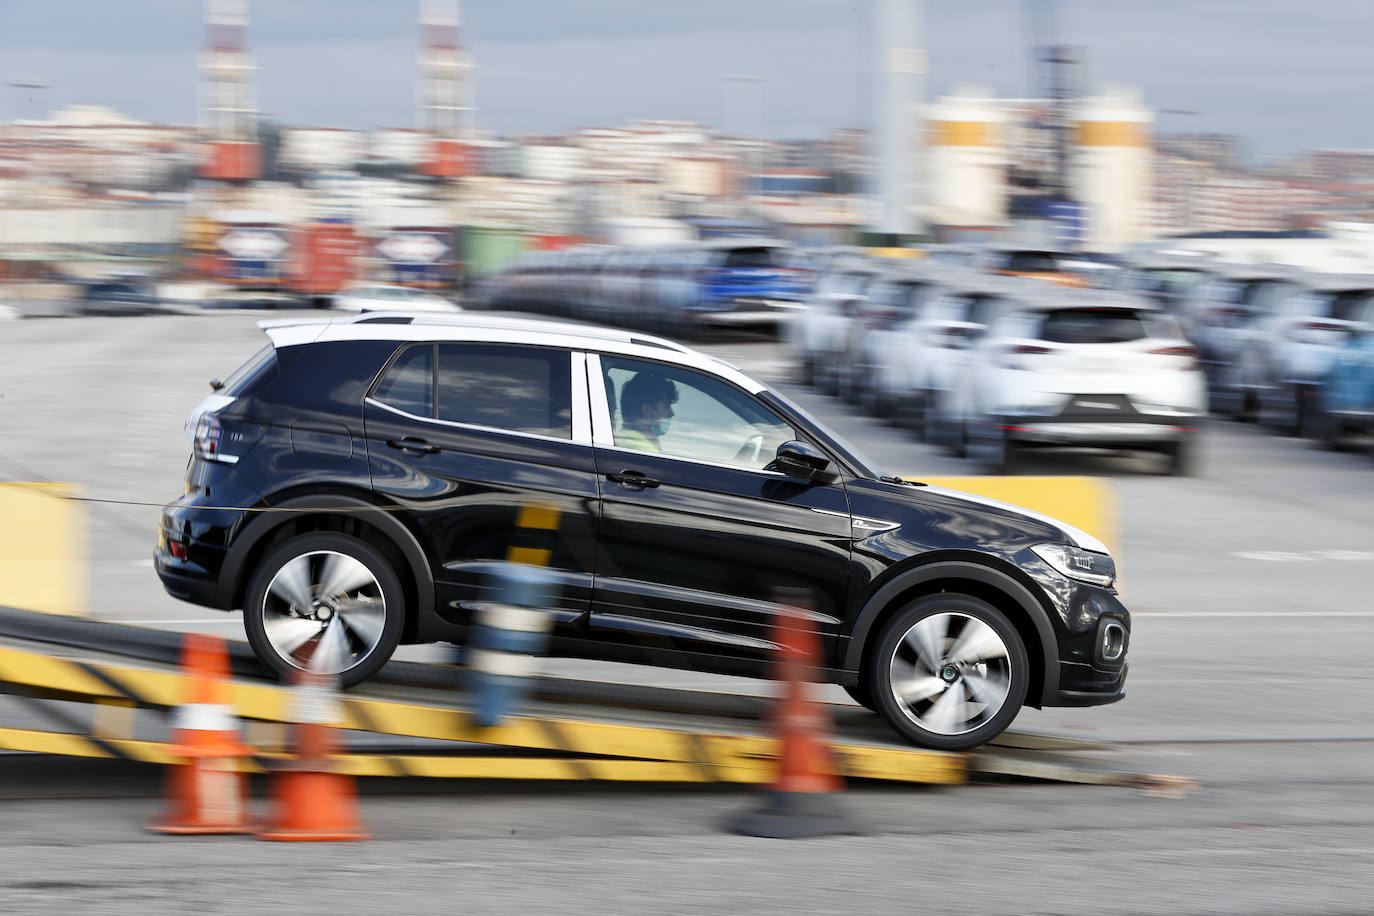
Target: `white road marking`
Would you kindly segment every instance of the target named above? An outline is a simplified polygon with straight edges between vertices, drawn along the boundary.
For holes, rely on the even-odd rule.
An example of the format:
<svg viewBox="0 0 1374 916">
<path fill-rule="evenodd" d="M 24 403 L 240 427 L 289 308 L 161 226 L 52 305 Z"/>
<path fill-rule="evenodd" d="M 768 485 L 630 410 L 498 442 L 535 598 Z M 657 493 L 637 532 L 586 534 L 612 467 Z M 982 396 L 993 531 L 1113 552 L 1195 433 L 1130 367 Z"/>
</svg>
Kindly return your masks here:
<svg viewBox="0 0 1374 916">
<path fill-rule="evenodd" d="M 1169 612 L 1132 611 L 1132 619 L 1153 618 L 1234 618 L 1240 619 L 1265 618 L 1355 617 L 1374 617 L 1374 610 L 1362 610 L 1360 611 L 1271 611 L 1237 612 L 1205 611 Z"/>
<path fill-rule="evenodd" d="M 1231 556 L 1241 559 L 1260 561 L 1277 562 L 1347 561 L 1356 562 L 1374 560 L 1374 552 L 1356 550 L 1328 549 L 1326 550 L 1298 551 L 1249 551 L 1233 552 Z"/>
<path fill-rule="evenodd" d="M 229 619 L 202 618 L 188 619 L 155 618 L 151 619 L 129 619 L 110 617 L 104 618 L 95 618 L 101 622 L 146 626 L 163 624 L 168 625 L 229 625 L 242 626 L 242 621 L 237 616 Z"/>
</svg>

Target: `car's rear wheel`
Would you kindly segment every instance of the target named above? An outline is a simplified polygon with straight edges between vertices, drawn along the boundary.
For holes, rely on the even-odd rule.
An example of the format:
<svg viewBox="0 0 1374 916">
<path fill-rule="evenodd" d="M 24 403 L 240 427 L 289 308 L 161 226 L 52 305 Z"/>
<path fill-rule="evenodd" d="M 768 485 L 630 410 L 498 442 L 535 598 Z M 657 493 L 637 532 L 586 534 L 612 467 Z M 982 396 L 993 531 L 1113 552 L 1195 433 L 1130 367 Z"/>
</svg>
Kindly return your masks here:
<svg viewBox="0 0 1374 916">
<path fill-rule="evenodd" d="M 981 599 L 966 595 L 943 593 L 922 598 L 895 614 L 882 631 L 867 673 L 877 710 L 897 732 L 917 745 L 944 750 L 964 750 L 984 744 L 1006 729 L 1018 713 L 1028 689 L 1029 669 L 1025 647 L 1014 626 L 1001 611 Z"/>
<path fill-rule="evenodd" d="M 1169 443 L 1162 448 L 1166 461 L 1165 469 L 1167 474 L 1171 476 L 1191 476 L 1195 474 L 1197 465 L 1196 444 L 1193 437 L 1189 435 Z"/>
<path fill-rule="evenodd" d="M 365 541 L 337 533 L 313 533 L 292 538 L 269 552 L 254 571 L 246 593 L 244 609 L 245 628 L 250 645 L 261 662 L 283 679 L 311 665 L 313 655 L 331 625 L 343 630 L 343 655 L 335 668 L 345 686 L 359 683 L 378 671 L 388 661 L 399 642 L 404 618 L 404 596 L 398 577 L 385 557 Z"/>
</svg>

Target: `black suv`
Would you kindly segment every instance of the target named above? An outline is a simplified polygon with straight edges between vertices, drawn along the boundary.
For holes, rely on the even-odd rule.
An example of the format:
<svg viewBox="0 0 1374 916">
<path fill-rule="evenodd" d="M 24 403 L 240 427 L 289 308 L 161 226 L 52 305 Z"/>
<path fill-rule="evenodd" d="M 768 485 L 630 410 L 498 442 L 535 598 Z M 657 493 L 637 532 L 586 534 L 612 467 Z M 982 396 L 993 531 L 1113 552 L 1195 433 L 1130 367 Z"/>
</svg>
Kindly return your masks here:
<svg viewBox="0 0 1374 916">
<path fill-rule="evenodd" d="M 1023 705 L 1097 705 L 1122 699 L 1130 618 L 1113 588 L 1115 566 L 1102 543 L 1055 520 L 1012 506 L 884 475 L 796 406 L 726 363 L 669 341 L 625 332 L 492 316 L 364 315 L 350 320 L 261 322 L 272 342 L 215 389 L 191 414 L 194 443 L 184 494 L 163 512 L 155 569 L 171 595 L 209 607 L 244 610 L 248 638 L 263 663 L 283 676 L 303 664 L 333 618 L 341 618 L 349 643 L 342 679 L 355 684 L 377 671 L 401 642 L 463 641 L 495 569 L 521 537 L 516 517 L 527 503 L 557 508 L 560 519 L 547 565 L 559 588 L 553 602 L 553 653 L 762 677 L 774 649 L 771 625 L 780 589 L 804 590 L 828 677 L 918 745 L 949 749 L 974 747 L 1004 730 Z"/>
</svg>

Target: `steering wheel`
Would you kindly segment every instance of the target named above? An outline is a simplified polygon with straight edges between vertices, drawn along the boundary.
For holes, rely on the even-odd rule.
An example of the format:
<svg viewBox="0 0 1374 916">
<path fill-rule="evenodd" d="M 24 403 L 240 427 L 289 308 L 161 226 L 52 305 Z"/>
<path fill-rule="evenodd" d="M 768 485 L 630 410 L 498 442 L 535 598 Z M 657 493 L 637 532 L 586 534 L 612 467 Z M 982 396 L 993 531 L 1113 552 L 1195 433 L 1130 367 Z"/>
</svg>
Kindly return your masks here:
<svg viewBox="0 0 1374 916">
<path fill-rule="evenodd" d="M 734 458 L 735 463 L 748 462 L 755 465 L 761 457 L 763 444 L 763 435 L 759 432 L 748 437 Z"/>
</svg>

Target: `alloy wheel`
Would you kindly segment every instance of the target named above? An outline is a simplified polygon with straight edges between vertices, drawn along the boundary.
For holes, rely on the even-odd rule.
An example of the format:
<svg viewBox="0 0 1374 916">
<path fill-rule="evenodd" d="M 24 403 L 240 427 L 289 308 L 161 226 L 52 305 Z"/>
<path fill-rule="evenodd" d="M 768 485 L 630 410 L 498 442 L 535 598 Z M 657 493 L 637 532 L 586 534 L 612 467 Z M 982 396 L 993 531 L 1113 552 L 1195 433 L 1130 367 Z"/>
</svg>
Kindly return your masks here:
<svg viewBox="0 0 1374 916">
<path fill-rule="evenodd" d="M 333 550 L 314 550 L 297 556 L 283 564 L 272 577 L 263 595 L 261 610 L 264 633 L 280 658 L 297 668 L 305 668 L 329 627 L 336 621 L 342 626 L 345 642 L 340 670 L 347 670 L 371 653 L 382 640 L 386 619 L 386 601 L 379 578 L 364 564 L 354 557 Z"/>
<path fill-rule="evenodd" d="M 966 613 L 944 612 L 927 615 L 913 624 L 897 643 L 888 666 L 888 686 L 902 714 L 922 730 L 940 736 L 958 736 L 975 730 L 996 716 L 1004 707 L 1012 689 L 1012 652 L 997 631 L 983 621 Z"/>
</svg>

